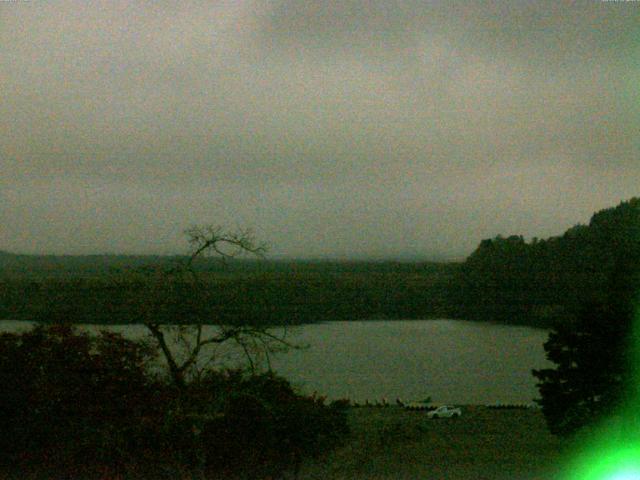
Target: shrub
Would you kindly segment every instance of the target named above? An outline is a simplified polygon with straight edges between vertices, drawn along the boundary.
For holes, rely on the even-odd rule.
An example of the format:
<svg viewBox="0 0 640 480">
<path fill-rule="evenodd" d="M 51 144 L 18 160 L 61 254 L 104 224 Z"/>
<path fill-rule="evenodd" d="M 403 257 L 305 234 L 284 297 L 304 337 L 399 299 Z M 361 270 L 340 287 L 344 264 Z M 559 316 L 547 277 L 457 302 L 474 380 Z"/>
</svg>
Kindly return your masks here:
<svg viewBox="0 0 640 480">
<path fill-rule="evenodd" d="M 154 356 L 153 350 L 142 343 L 128 340 L 117 334 L 104 332 L 97 336 L 78 333 L 73 327 L 64 325 L 40 326 L 21 334 L 3 333 L 0 337 L 0 420 L 0 446 L 7 462 L 18 463 L 22 460 L 47 464 L 72 465 L 78 466 L 91 461 L 113 464 L 125 463 L 130 455 L 135 455 L 136 446 L 134 441 L 139 432 L 142 417 L 154 411 L 153 401 L 157 388 L 146 373 L 146 365 Z"/>
<path fill-rule="evenodd" d="M 286 380 L 271 373 L 249 375 L 237 370 L 221 372 L 210 372 L 200 383 L 191 386 L 191 396 L 200 400 L 190 402 L 191 408 L 201 413 L 199 446 L 202 460 L 209 474 L 237 475 L 250 472 L 255 478 L 279 476 L 288 469 L 297 469 L 302 459 L 309 456 L 317 456 L 334 448 L 348 432 L 344 404 L 326 405 L 323 397 L 298 395 Z"/>
<path fill-rule="evenodd" d="M 298 395 L 286 380 L 271 373 L 252 375 L 238 370 L 210 371 L 202 378 L 178 388 L 151 378 L 148 367 L 156 351 L 143 342 L 128 340 L 117 334 L 105 331 L 93 337 L 66 325 L 36 326 L 23 334 L 0 334 L 0 447 L 3 457 L 0 462 L 22 472 L 40 469 L 50 478 L 111 478 L 128 474 L 134 478 L 177 478 L 181 472 L 196 471 L 211 477 L 249 476 L 253 478 L 276 478 L 291 469 L 296 470 L 304 457 L 319 455 L 333 448 L 347 432 L 345 402 L 326 405 L 323 397 Z"/>
</svg>

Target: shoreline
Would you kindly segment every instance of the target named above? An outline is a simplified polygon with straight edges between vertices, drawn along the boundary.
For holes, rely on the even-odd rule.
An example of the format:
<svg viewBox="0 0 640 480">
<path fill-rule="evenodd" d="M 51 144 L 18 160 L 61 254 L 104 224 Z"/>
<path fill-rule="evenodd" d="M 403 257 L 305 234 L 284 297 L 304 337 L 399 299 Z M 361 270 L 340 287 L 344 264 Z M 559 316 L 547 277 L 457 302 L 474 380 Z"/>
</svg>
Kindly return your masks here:
<svg viewBox="0 0 640 480">
<path fill-rule="evenodd" d="M 320 461 L 304 463 L 299 479 L 318 479 L 345 480 L 354 478 L 383 480 L 441 478 L 452 480 L 482 479 L 511 480 L 548 480 L 561 478 L 566 453 L 565 443 L 548 432 L 544 418 L 539 410 L 515 409 L 493 409 L 479 405 L 464 406 L 461 418 L 430 420 L 424 411 L 410 411 L 394 406 L 386 408 L 350 408 L 347 413 L 352 434 L 340 448 Z"/>
</svg>

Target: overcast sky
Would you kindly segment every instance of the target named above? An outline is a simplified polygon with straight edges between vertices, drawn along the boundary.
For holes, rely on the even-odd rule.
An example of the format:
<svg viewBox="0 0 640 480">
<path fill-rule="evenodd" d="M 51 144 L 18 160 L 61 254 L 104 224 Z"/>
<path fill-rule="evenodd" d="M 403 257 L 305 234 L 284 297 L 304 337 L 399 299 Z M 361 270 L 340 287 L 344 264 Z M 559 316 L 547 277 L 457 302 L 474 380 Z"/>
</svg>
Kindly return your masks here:
<svg viewBox="0 0 640 480">
<path fill-rule="evenodd" d="M 248 227 L 270 245 L 271 256 L 316 257 L 465 257 L 483 239 L 500 234 L 548 237 L 589 219 L 592 212 L 640 194 L 640 2 L 432 2 L 412 0 L 261 1 L 238 0 L 190 2 L 57 2 L 26 1 L 0 2 L 0 249 L 30 253 L 175 253 L 187 250 L 183 230 L 194 224 L 221 224 L 231 229 Z"/>
</svg>

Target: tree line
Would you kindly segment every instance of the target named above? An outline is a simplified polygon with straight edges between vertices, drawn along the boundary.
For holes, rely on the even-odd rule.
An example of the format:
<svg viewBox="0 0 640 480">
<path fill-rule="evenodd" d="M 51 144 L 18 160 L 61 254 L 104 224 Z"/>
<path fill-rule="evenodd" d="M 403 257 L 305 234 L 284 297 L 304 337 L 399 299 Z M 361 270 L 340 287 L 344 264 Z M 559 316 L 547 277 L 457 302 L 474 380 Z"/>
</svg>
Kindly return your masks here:
<svg viewBox="0 0 640 480">
<path fill-rule="evenodd" d="M 577 225 L 569 229 L 561 236 L 545 239 L 532 239 L 529 243 L 521 236 L 498 237 L 482 241 L 475 251 L 463 263 L 455 280 L 449 301 L 457 318 L 481 319 L 546 327 L 571 320 L 586 304 L 601 302 L 611 294 L 613 279 L 640 248 L 640 199 L 634 198 L 619 205 L 594 213 L 588 225 Z"/>
<path fill-rule="evenodd" d="M 462 263 L 286 261 L 232 259 L 224 264 L 200 257 L 192 266 L 210 292 L 206 304 L 185 303 L 186 296 L 179 290 L 190 286 L 156 284 L 165 300 L 166 321 L 185 321 L 190 316 L 179 314 L 198 308 L 228 323 L 297 324 L 317 321 L 410 318 L 455 318 L 527 325 L 547 328 L 574 316 L 585 303 L 601 300 L 607 295 L 611 279 L 619 265 L 638 245 L 640 236 L 639 199 L 635 198 L 614 207 L 595 213 L 588 225 L 576 225 L 560 236 L 526 241 L 521 234 L 482 240 L 474 252 Z M 0 262 L 0 318 L 35 320 L 67 319 L 79 323 L 132 323 L 131 311 L 142 296 L 149 293 L 146 283 L 149 272 L 168 269 L 187 260 L 188 256 L 160 257 L 89 256 L 85 257 L 33 257 L 1 254 Z"/>
</svg>

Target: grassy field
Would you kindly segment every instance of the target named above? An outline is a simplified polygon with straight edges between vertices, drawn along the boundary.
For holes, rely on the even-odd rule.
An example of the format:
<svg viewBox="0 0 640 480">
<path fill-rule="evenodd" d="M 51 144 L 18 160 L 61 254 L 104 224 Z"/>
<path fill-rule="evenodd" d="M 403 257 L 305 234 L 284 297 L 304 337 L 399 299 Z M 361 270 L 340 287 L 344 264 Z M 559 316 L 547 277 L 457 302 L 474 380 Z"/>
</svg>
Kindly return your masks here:
<svg viewBox="0 0 640 480">
<path fill-rule="evenodd" d="M 322 462 L 306 464 L 301 471 L 300 479 L 354 479 L 373 480 L 432 479 L 465 480 L 469 479 L 526 480 L 558 479 L 563 450 L 561 441 L 548 432 L 541 412 L 534 410 L 498 410 L 470 406 L 463 408 L 463 416 L 458 419 L 429 420 L 425 412 L 404 410 L 397 407 L 377 408 L 353 408 L 348 412 L 352 435 L 346 444 Z"/>
</svg>

